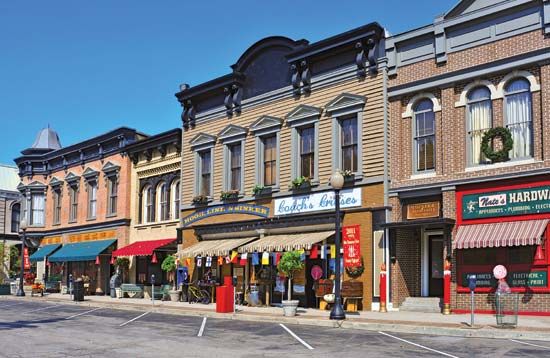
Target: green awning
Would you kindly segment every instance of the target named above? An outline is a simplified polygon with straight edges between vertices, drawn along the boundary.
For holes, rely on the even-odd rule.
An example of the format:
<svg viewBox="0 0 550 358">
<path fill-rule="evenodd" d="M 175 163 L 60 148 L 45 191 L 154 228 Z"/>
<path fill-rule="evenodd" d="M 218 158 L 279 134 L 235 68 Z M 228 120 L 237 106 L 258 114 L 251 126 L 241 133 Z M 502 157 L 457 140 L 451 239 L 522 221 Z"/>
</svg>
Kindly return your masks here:
<svg viewBox="0 0 550 358">
<path fill-rule="evenodd" d="M 117 241 L 116 239 L 111 239 L 109 240 L 91 241 L 67 244 L 65 245 L 59 250 L 49 257 L 49 262 L 62 262 L 85 261 L 95 260 L 97 256 L 107 249 L 111 245 Z"/>
<path fill-rule="evenodd" d="M 50 255 L 60 247 L 61 247 L 61 244 L 49 244 L 51 245 L 46 245 L 42 247 L 41 247 L 34 253 L 30 256 L 30 261 L 33 262 L 41 261 L 43 260 Z"/>
</svg>

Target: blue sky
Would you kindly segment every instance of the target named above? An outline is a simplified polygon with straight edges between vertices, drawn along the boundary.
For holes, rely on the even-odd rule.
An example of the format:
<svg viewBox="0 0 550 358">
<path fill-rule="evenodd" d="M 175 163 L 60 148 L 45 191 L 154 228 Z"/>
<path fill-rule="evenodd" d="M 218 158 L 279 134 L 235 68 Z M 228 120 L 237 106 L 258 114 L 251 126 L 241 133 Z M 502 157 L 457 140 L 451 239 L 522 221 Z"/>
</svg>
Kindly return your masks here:
<svg viewBox="0 0 550 358">
<path fill-rule="evenodd" d="M 394 34 L 431 23 L 436 15 L 446 12 L 455 4 L 455 0 L 430 0 L 340 1 L 308 0 L 248 1 L 118 0 L 77 1 L 73 0 L 0 1 L 0 163 L 12 163 L 21 150 L 30 146 L 39 130 L 49 124 L 59 133 L 62 145 L 68 145 L 120 126 L 130 126 L 150 135 L 179 126 L 181 109 L 174 96 L 180 83 L 196 84 L 230 72 L 230 67 L 250 45 L 265 36 L 280 35 L 296 39 L 304 38 L 312 42 L 376 21 Z"/>
</svg>

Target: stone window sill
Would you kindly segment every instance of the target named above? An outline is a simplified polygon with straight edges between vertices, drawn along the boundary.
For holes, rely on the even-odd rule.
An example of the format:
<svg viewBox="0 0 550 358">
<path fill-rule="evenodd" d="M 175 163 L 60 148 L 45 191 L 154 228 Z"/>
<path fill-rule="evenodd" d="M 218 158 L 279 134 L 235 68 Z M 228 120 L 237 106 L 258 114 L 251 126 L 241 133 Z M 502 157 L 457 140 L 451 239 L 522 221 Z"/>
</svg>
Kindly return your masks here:
<svg viewBox="0 0 550 358">
<path fill-rule="evenodd" d="M 465 172 L 474 172 L 478 171 L 495 169 L 511 167 L 519 165 L 532 164 L 537 162 L 533 157 L 532 159 L 520 160 L 512 160 L 507 162 L 491 164 L 482 165 L 469 167 L 465 168 Z"/>
</svg>

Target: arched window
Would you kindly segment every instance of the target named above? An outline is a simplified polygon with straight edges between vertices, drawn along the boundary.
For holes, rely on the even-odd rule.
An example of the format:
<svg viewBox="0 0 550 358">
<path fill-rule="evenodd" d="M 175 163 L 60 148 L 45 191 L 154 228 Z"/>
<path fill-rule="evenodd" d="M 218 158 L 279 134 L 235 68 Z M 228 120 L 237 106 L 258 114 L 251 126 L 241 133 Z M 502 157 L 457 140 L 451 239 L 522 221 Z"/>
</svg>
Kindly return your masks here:
<svg viewBox="0 0 550 358">
<path fill-rule="evenodd" d="M 510 158 L 514 159 L 519 158 L 527 158 L 533 156 L 532 146 L 532 102 L 530 88 L 530 84 L 525 78 L 517 78 L 507 83 L 505 90 L 505 115 L 504 115 L 506 127 L 510 130 L 513 141 L 513 148 L 510 152 Z"/>
<path fill-rule="evenodd" d="M 168 189 L 167 184 L 163 182 L 158 185 L 157 190 L 158 195 L 157 196 L 157 205 L 158 219 L 162 221 L 169 219 L 169 206 Z"/>
<path fill-rule="evenodd" d="M 142 195 L 143 209 L 143 216 L 144 222 L 153 222 L 154 220 L 154 210 L 153 203 L 154 203 L 153 198 L 153 191 L 151 186 L 148 186 L 143 189 Z"/>
<path fill-rule="evenodd" d="M 19 203 L 16 203 L 12 205 L 11 212 L 11 232 L 16 234 L 19 230 L 19 226 L 21 219 L 20 213 L 21 207 Z"/>
<path fill-rule="evenodd" d="M 472 89 L 467 96 L 467 140 L 469 165 L 477 165 L 487 162 L 481 151 L 481 144 L 484 133 L 492 127 L 492 112 L 491 93 L 487 87 L 482 86 Z"/>
<path fill-rule="evenodd" d="M 173 207 L 172 213 L 173 219 L 178 219 L 179 215 L 180 207 L 180 182 L 181 181 L 177 180 L 172 184 L 172 209 Z"/>
<path fill-rule="evenodd" d="M 433 108 L 433 102 L 428 99 L 423 99 L 414 106 L 414 127 L 413 131 L 414 143 L 415 172 L 423 172 L 430 171 L 435 169 L 435 114 Z"/>
</svg>

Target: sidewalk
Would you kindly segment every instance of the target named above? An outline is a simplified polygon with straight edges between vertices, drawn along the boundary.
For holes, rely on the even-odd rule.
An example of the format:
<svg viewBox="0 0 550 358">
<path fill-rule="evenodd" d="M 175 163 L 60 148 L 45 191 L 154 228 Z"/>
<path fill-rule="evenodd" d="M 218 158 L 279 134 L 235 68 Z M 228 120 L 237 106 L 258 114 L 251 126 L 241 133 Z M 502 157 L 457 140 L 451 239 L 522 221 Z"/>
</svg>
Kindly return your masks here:
<svg viewBox="0 0 550 358">
<path fill-rule="evenodd" d="M 257 307 L 237 306 L 237 312 L 231 314 L 215 313 L 215 304 L 206 305 L 197 303 L 191 304 L 184 302 L 156 301 L 153 306 L 151 300 L 126 298 L 114 299 L 108 296 L 86 296 L 86 301 L 74 304 L 132 310 L 150 310 L 161 313 L 177 314 L 252 321 L 269 321 L 302 325 L 314 325 L 319 326 L 407 333 L 422 333 L 432 335 L 440 335 L 464 337 L 515 339 L 550 341 L 550 317 L 542 316 L 519 316 L 517 329 L 507 329 L 497 328 L 494 315 L 482 314 L 475 315 L 475 328 L 469 328 L 470 314 L 453 314 L 445 316 L 438 313 L 404 312 L 395 311 L 384 313 L 365 311 L 347 314 L 347 319 L 342 322 L 329 321 L 329 311 L 321 311 L 317 309 L 299 309 L 297 317 L 284 317 L 281 307 Z M 44 301 L 72 303 L 69 295 L 51 294 L 44 297 L 35 297 L 31 299 Z"/>
</svg>

